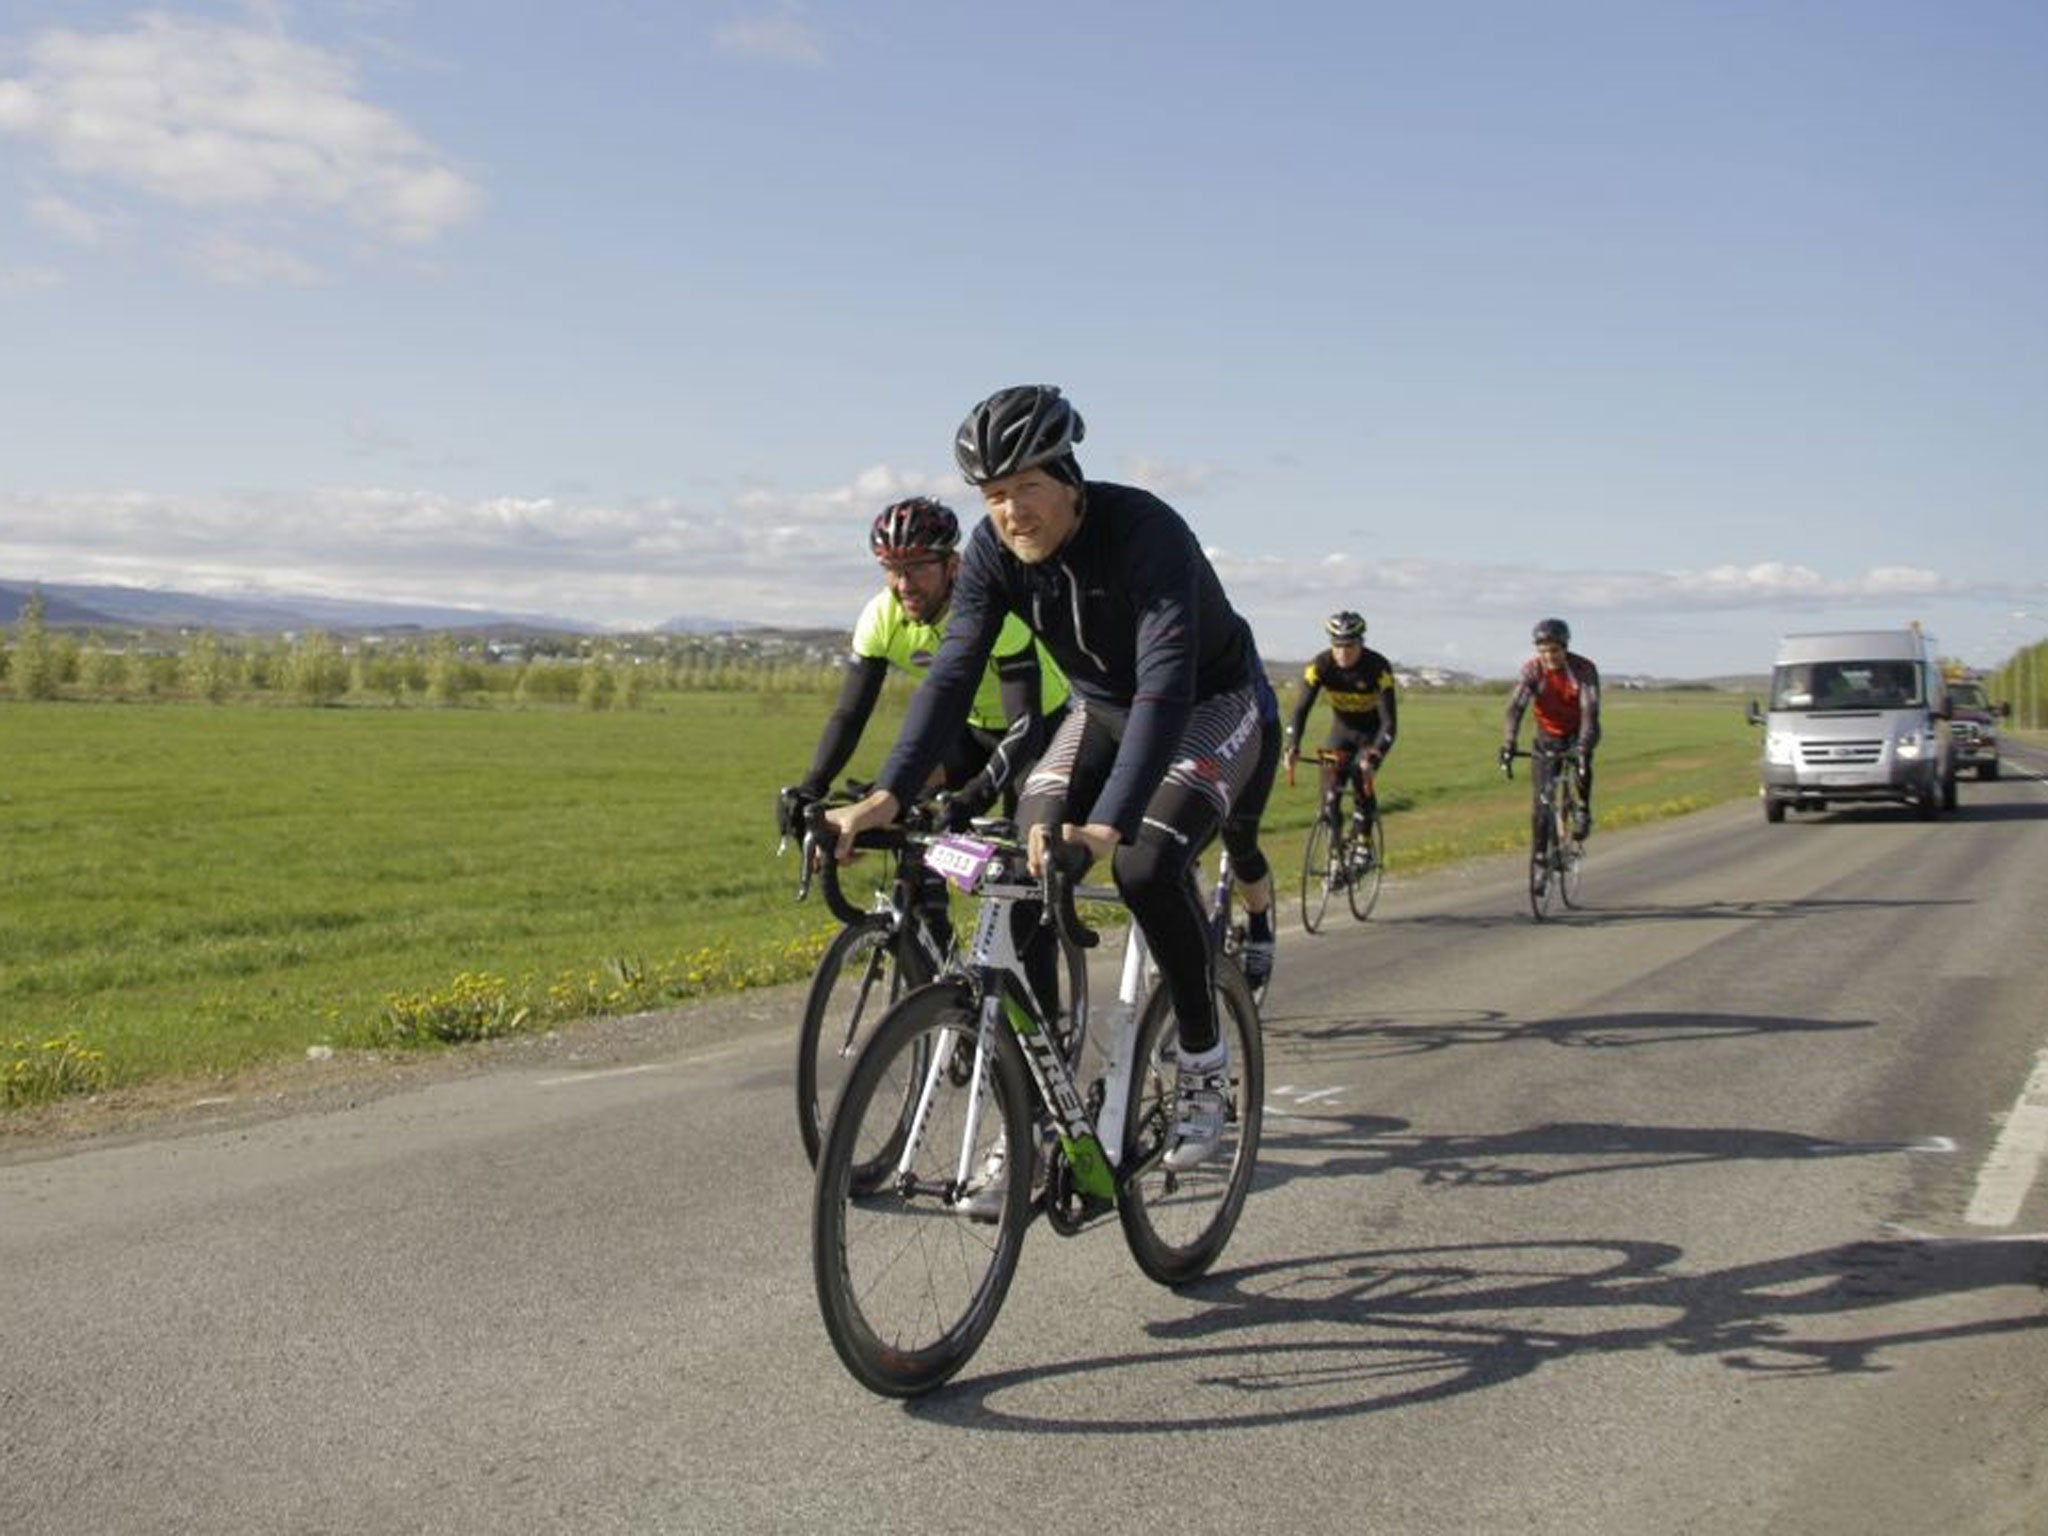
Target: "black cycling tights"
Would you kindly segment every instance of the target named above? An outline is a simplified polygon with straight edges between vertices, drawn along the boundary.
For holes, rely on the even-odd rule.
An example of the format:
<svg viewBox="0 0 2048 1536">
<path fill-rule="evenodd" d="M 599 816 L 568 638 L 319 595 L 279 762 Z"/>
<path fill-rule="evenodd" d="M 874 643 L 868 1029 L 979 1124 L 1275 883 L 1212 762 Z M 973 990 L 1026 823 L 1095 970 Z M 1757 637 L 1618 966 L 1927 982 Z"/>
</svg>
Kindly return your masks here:
<svg viewBox="0 0 2048 1536">
<path fill-rule="evenodd" d="M 1187 1054 L 1208 1051 L 1217 1042 L 1209 932 L 1193 875 L 1194 859 L 1218 829 L 1219 811 L 1207 797 L 1169 785 L 1154 796 L 1136 842 L 1118 847 L 1112 861 L 1113 880 L 1145 938 L 1174 1004 L 1181 1050 Z M 1045 978 L 1057 961 L 1051 930 L 1040 924 L 1038 903 L 1025 903 L 1015 909 L 1016 937 L 1035 991 L 1046 996 Z M 1019 822 L 1026 826 L 1058 805 L 1027 796 L 1019 809 Z"/>
</svg>

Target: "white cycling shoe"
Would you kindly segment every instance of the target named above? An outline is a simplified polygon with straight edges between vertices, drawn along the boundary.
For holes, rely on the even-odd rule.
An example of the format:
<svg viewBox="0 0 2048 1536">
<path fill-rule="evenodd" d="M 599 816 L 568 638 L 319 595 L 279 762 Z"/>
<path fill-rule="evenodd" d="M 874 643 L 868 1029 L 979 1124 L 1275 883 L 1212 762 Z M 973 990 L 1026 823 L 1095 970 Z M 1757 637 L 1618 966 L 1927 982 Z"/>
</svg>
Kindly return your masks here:
<svg viewBox="0 0 2048 1536">
<path fill-rule="evenodd" d="M 1229 1082 L 1228 1044 L 1220 1038 L 1215 1047 L 1201 1055 L 1178 1057 L 1176 1068 L 1176 1115 L 1171 1144 L 1163 1161 L 1170 1172 L 1185 1172 L 1203 1163 L 1217 1151 L 1225 1128 Z"/>
</svg>

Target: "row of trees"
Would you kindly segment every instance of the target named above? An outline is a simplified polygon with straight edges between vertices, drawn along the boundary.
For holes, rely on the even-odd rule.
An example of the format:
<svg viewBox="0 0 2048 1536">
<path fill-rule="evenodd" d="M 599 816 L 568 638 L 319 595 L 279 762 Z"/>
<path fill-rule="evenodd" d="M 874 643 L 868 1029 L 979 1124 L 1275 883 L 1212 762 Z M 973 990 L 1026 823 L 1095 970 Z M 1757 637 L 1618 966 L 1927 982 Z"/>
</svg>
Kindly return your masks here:
<svg viewBox="0 0 2048 1536">
<path fill-rule="evenodd" d="M 174 647 L 121 644 L 47 627 L 41 594 L 31 595 L 0 658 L 0 683 L 19 698 L 186 698 L 216 702 L 268 698 L 313 705 L 369 703 L 453 706 L 475 701 L 578 706 L 587 710 L 636 708 L 656 691 L 816 691 L 833 685 L 833 665 L 817 660 L 724 654 L 710 646 L 683 647 L 655 656 L 592 649 L 589 654 L 497 660 L 443 632 L 416 643 L 346 645 L 327 633 L 265 638 L 225 637 L 206 630 L 180 638 Z"/>
<path fill-rule="evenodd" d="M 2042 641 L 2021 650 L 2000 667 L 1986 674 L 1985 690 L 1993 700 L 2010 703 L 2010 725 L 2021 728 L 2038 729 L 2048 725 L 2048 641 Z"/>
</svg>

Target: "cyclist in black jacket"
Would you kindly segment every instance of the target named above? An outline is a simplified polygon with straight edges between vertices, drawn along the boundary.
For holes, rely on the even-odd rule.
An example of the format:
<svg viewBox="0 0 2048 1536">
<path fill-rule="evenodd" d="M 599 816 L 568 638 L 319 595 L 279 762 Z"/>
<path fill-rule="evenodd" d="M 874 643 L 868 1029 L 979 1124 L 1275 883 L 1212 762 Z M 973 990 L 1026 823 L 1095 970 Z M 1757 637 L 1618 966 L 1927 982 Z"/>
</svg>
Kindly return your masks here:
<svg viewBox="0 0 2048 1536">
<path fill-rule="evenodd" d="M 1020 614 L 1066 674 L 1073 690 L 1070 712 L 1025 783 L 1018 813 L 1036 855 L 1054 827 L 1111 862 L 1115 881 L 1146 938 L 1173 1001 L 1178 1027 L 1179 1117 L 1168 1166 L 1190 1168 L 1213 1152 L 1220 1138 L 1229 1061 L 1215 1015 L 1208 933 L 1191 874 L 1192 862 L 1256 771 L 1261 738 L 1250 627 L 1233 609 L 1191 529 L 1171 507 L 1142 489 L 1084 479 L 1072 451 L 1084 433 L 1081 417 L 1052 386 L 1020 386 L 997 392 L 971 410 L 956 436 L 955 459 L 990 513 L 968 540 L 943 643 L 871 796 L 830 814 L 850 857 L 852 833 L 894 821 L 957 728 L 1006 614 Z"/>
</svg>

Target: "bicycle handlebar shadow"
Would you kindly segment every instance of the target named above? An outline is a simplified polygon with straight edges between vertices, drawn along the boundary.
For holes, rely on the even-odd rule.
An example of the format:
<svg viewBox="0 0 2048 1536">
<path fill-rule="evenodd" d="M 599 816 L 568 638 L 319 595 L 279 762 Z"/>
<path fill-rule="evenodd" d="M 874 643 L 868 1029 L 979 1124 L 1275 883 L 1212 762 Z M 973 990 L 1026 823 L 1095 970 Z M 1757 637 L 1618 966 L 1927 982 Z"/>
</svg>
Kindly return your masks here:
<svg viewBox="0 0 2048 1536">
<path fill-rule="evenodd" d="M 1903 1352 L 1950 1342 L 2048 1330 L 2036 1293 L 2048 1279 L 2048 1243 L 2038 1239 L 1893 1239 L 1852 1242 L 1714 1269 L 1685 1272 L 1682 1248 L 1655 1240 L 1597 1238 L 1367 1249 L 1247 1266 L 1211 1276 L 1182 1292 L 1210 1301 L 1200 1313 L 1147 1325 L 1162 1347 L 998 1373 L 958 1382 L 906 1408 L 915 1414 L 987 1430 L 1048 1434 L 1126 1434 L 1243 1429 L 1358 1417 L 1482 1391 L 1573 1360 L 1659 1351 L 1717 1359 L 1726 1370 L 1772 1376 L 1839 1377 L 1889 1372 Z M 1095 1403 L 1085 1378 L 1142 1366 L 1176 1368 L 1187 1376 L 1169 1392 L 1146 1393 L 1142 1416 L 1123 1416 L 1124 1397 L 1107 1393 L 1095 1418 L 1075 1410 Z M 1944 1324 L 1916 1324 L 1915 1302 L 1973 1294 L 1985 1297 L 1981 1316 Z M 2029 1292 L 2026 1310 L 1998 1315 L 1994 1293 L 2010 1288 Z M 1852 1337 L 1842 1337 L 1836 1320 L 1856 1313 L 1872 1318 Z M 1888 1328 L 1878 1321 L 1888 1307 L 1901 1309 Z"/>
<path fill-rule="evenodd" d="M 1756 1035 L 1828 1032 L 1875 1029 L 1875 1019 L 1829 1020 L 1800 1016 L 1663 1012 L 1611 1013 L 1522 1021 L 1496 1010 L 1446 1011 L 1438 1016 L 1368 1017 L 1296 1014 L 1270 1016 L 1261 1022 L 1268 1042 L 1352 1047 L 1347 1055 L 1369 1059 L 1426 1053 L 1461 1047 L 1509 1045 L 1529 1041 L 1565 1048 L 1624 1049 L 1687 1044 Z"/>
</svg>

